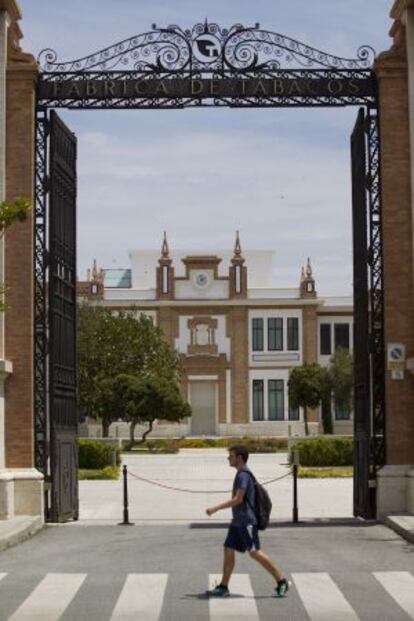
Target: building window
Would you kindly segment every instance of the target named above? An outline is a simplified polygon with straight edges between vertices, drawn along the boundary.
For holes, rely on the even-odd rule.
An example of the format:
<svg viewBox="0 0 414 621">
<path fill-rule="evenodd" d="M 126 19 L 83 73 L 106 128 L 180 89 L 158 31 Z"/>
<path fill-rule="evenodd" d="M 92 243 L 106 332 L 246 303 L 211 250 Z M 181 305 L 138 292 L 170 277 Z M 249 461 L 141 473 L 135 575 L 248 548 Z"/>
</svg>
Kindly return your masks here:
<svg viewBox="0 0 414 621">
<path fill-rule="evenodd" d="M 283 351 L 283 318 L 268 318 L 268 350 L 273 351 Z"/>
<path fill-rule="evenodd" d="M 287 318 L 287 346 L 289 351 L 295 351 L 299 350 L 299 323 L 298 318 Z"/>
<path fill-rule="evenodd" d="M 253 348 L 253 351 L 263 351 L 264 347 L 263 320 L 262 318 L 254 318 L 252 321 Z"/>
<path fill-rule="evenodd" d="M 335 351 L 339 348 L 345 349 L 349 351 L 350 340 L 349 337 L 349 324 L 345 323 L 347 324 L 335 324 L 334 328 L 335 336 Z"/>
<path fill-rule="evenodd" d="M 162 269 L 162 293 L 166 294 L 170 291 L 168 291 L 169 277 L 168 279 L 169 274 L 169 270 L 168 266 L 163 266 Z"/>
<path fill-rule="evenodd" d="M 335 405 L 335 419 L 339 421 L 340 420 L 350 420 L 351 418 L 351 412 L 349 408 L 347 407 L 342 406 L 342 407 Z"/>
<path fill-rule="evenodd" d="M 259 421 L 264 420 L 264 380 L 253 380 L 253 421 Z"/>
<path fill-rule="evenodd" d="M 300 411 L 299 407 L 293 407 L 289 402 L 289 420 L 292 421 L 299 421 L 300 419 Z"/>
<path fill-rule="evenodd" d="M 268 414 L 269 420 L 284 420 L 284 380 L 269 380 L 268 385 Z"/>
<path fill-rule="evenodd" d="M 331 324 L 320 324 L 320 355 L 331 355 L 332 351 L 331 340 Z"/>
</svg>

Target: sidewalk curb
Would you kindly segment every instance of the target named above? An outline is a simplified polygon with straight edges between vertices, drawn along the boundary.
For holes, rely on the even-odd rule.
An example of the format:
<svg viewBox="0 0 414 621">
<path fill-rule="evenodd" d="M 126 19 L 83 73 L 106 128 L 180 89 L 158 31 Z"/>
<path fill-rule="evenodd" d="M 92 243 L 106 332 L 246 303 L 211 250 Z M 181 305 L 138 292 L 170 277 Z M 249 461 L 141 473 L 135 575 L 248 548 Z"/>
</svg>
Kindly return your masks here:
<svg viewBox="0 0 414 621">
<path fill-rule="evenodd" d="M 30 538 L 44 527 L 43 519 L 39 516 L 19 516 L 0 523 L 0 551 L 3 551 L 10 547 L 21 543 Z"/>
<path fill-rule="evenodd" d="M 410 543 L 414 544 L 414 515 L 409 514 L 392 515 L 385 516 L 384 522 L 386 526 L 387 526 Z"/>
</svg>

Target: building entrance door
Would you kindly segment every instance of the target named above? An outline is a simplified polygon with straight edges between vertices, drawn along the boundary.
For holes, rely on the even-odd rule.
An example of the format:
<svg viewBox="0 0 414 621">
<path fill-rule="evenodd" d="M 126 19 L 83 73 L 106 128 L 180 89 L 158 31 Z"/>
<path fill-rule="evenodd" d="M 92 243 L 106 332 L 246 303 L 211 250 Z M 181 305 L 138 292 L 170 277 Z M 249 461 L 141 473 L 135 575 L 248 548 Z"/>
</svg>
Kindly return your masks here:
<svg viewBox="0 0 414 621">
<path fill-rule="evenodd" d="M 212 381 L 194 381 L 190 383 L 190 401 L 192 410 L 191 425 L 191 431 L 192 435 L 216 435 L 216 382 Z"/>
</svg>

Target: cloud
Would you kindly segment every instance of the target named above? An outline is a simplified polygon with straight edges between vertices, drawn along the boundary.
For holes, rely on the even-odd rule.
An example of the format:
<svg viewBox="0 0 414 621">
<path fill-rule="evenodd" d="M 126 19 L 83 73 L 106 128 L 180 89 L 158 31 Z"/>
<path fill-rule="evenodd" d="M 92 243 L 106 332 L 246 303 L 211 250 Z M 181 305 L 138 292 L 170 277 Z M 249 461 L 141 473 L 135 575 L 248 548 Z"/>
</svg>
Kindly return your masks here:
<svg viewBox="0 0 414 621">
<path fill-rule="evenodd" d="M 211 110 L 175 111 L 59 112 L 79 138 L 79 272 L 83 274 L 94 256 L 102 266 L 128 265 L 127 249 L 158 247 L 162 230 L 167 229 L 172 243 L 204 251 L 233 246 L 235 228 L 241 228 L 243 246 L 253 248 L 274 248 L 277 252 L 276 284 L 287 286 L 296 284 L 299 266 L 308 255 L 312 256 L 318 280 L 318 289 L 340 293 L 351 286 L 351 235 L 349 137 L 356 113 L 355 109 L 339 110 Z M 206 17 L 226 28 L 237 22 L 251 26 L 258 20 L 262 26 L 339 56 L 354 56 L 359 46 L 368 43 L 379 51 L 391 46 L 388 35 L 390 0 L 348 0 L 344 3 L 330 0 L 239 0 L 235 2 L 214 0 L 155 0 L 149 3 L 142 0 L 72 0 L 20 0 L 23 12 L 24 48 L 36 54 L 45 47 L 55 48 L 62 60 L 78 58 L 148 29 L 153 22 L 163 26 L 173 23 L 189 28 Z"/>
</svg>

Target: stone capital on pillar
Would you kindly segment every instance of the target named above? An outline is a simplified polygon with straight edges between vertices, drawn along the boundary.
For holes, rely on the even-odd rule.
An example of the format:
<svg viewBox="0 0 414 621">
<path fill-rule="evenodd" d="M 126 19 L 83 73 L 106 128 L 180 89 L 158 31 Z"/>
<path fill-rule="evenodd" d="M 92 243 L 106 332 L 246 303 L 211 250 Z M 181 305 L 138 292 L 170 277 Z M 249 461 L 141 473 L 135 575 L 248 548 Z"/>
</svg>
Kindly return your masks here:
<svg viewBox="0 0 414 621">
<path fill-rule="evenodd" d="M 405 17 L 405 14 L 408 9 L 414 9 L 414 0 L 395 0 L 394 4 L 391 9 L 390 14 L 391 17 L 396 20 L 400 20 L 404 21 Z"/>
<path fill-rule="evenodd" d="M 22 14 L 17 0 L 0 0 L 0 11 L 4 11 L 7 15 L 8 25 L 8 64 L 18 63 L 19 64 L 32 65 L 32 68 L 37 71 L 38 67 L 35 59 L 33 55 L 25 53 L 20 46 L 20 42 L 23 37 L 23 33 L 18 22 L 22 19 Z"/>
</svg>

